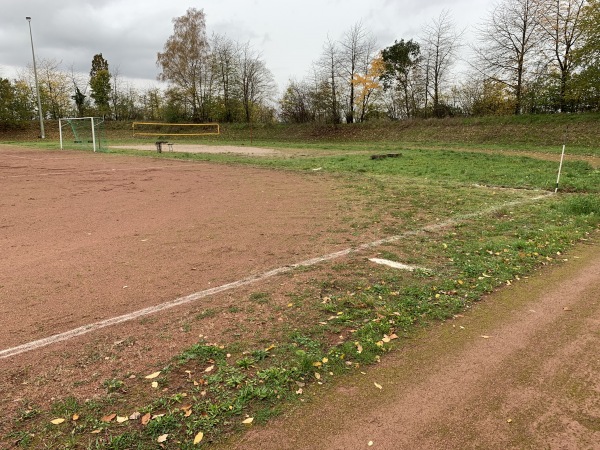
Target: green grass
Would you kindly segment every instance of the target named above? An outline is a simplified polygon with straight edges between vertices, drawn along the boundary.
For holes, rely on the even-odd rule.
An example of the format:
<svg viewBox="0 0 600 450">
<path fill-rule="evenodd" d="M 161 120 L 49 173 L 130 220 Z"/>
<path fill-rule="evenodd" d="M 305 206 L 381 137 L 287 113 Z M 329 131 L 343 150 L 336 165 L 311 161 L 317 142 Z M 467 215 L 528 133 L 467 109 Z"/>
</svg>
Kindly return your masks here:
<svg viewBox="0 0 600 450">
<path fill-rule="evenodd" d="M 345 212 L 338 226 L 343 233 L 404 236 L 374 250 L 382 257 L 421 266 L 428 270 L 404 272 L 372 264 L 361 255 L 292 274 L 297 283 L 285 292 L 258 291 L 247 294 L 234 309 L 206 309 L 195 316 L 195 321 L 209 321 L 219 314 L 245 311 L 252 320 L 257 309 L 264 310 L 264 319 L 276 311 L 282 318 L 228 343 L 213 345 L 201 340 L 167 361 L 157 361 L 159 390 L 151 390 L 141 375 L 132 381 L 124 373 L 100 382 L 107 395 L 89 403 L 71 397 L 54 403 L 48 408 L 30 407 L 13 420 L 11 439 L 22 447 L 142 449 L 158 448 L 157 437 L 168 433 L 167 448 L 199 448 L 191 444 L 198 431 L 206 434 L 203 443 L 218 442 L 247 428 L 241 423 L 247 416 L 262 424 L 302 399 L 318 383 L 341 382 L 402 344 L 416 330 L 469 309 L 486 294 L 520 280 L 543 266 L 559 263 L 573 245 L 597 231 L 600 224 L 600 173 L 585 162 L 571 161 L 565 165 L 560 193 L 532 201 L 543 190 L 552 191 L 556 180 L 557 163 L 507 154 L 460 153 L 440 144 L 440 149 L 401 149 L 403 157 L 378 160 L 368 158 L 372 148 L 392 148 L 391 142 L 343 143 L 322 140 L 312 145 L 335 153 L 326 155 L 256 158 L 227 155 L 156 155 L 152 157 L 207 160 L 223 164 L 248 164 L 273 170 L 289 170 L 317 177 L 324 173 L 339 180 L 340 194 L 354 210 Z M 462 126 L 549 126 L 545 118 L 521 118 L 469 120 Z M 109 413 L 129 414 L 135 410 L 156 415 L 146 426 L 133 419 L 122 424 L 100 422 L 100 418 Z M 581 126 L 598 117 L 561 116 L 559 125 Z M 57 416 L 68 418 L 75 414 L 82 418 L 55 426 L 48 423 Z M 460 127 L 460 120 L 436 123 L 432 127 Z M 423 226 L 451 221 L 445 226 L 423 231 Z M 288 298 L 291 306 L 280 308 L 275 299 Z M 358 131 L 379 130 L 378 125 L 366 125 Z M 289 140 L 286 145 L 309 146 L 303 142 Z M 183 405 L 191 405 L 192 413 L 186 417 Z"/>
</svg>

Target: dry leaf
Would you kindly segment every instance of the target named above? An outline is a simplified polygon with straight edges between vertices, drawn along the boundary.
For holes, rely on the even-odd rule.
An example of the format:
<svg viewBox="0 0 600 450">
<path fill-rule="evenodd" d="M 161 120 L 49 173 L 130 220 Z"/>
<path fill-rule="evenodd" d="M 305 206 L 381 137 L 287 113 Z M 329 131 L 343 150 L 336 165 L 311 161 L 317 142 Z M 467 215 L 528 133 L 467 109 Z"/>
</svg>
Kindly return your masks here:
<svg viewBox="0 0 600 450">
<path fill-rule="evenodd" d="M 247 424 L 248 425 L 252 423 L 253 422 L 253 418 L 251 417 L 248 418 L 242 421 L 243 424 Z"/>
<path fill-rule="evenodd" d="M 355 342 L 355 345 L 357 349 L 357 353 L 361 354 L 363 350 L 363 348 L 361 344 L 359 342 Z"/>
<path fill-rule="evenodd" d="M 76 421 L 78 420 L 80 416 L 77 414 L 73 414 L 72 419 L 72 421 Z"/>
<path fill-rule="evenodd" d="M 136 420 L 140 418 L 141 417 L 141 413 L 139 412 L 133 412 L 129 417 L 130 420 Z"/>
<path fill-rule="evenodd" d="M 119 423 L 123 423 L 129 420 L 129 418 L 124 416 L 117 416 L 116 420 L 118 424 Z"/>
<path fill-rule="evenodd" d="M 320 373 L 316 372 L 315 371 L 314 377 L 318 380 L 322 379 L 321 378 L 321 377 Z"/>
<path fill-rule="evenodd" d="M 51 420 L 51 423 L 55 425 L 63 424 L 61 423 L 65 422 L 65 420 L 64 418 L 58 418 Z"/>
<path fill-rule="evenodd" d="M 151 383 L 152 388 L 158 388 L 158 382 L 155 381 Z"/>
<path fill-rule="evenodd" d="M 385 335 L 384 336 L 382 339 L 382 342 L 387 343 L 388 343 L 392 340 L 391 339 L 389 336 Z"/>
<path fill-rule="evenodd" d="M 195 437 L 193 443 L 195 445 L 201 442 L 204 436 L 203 432 L 199 432 Z"/>
<path fill-rule="evenodd" d="M 189 417 L 192 413 L 192 409 L 189 409 L 185 411 L 184 417 Z"/>
<path fill-rule="evenodd" d="M 186 411 L 192 408 L 192 405 L 190 404 L 185 404 L 180 407 L 181 410 Z"/>
<path fill-rule="evenodd" d="M 95 430 L 94 430 L 90 433 L 93 434 L 99 434 L 101 431 L 101 429 L 97 429 Z"/>
<path fill-rule="evenodd" d="M 210 365 L 212 366 L 207 367 L 204 372 L 206 373 L 210 372 L 214 370 L 214 365 Z"/>
<path fill-rule="evenodd" d="M 151 415 L 150 413 L 146 413 L 141 419 L 141 424 L 143 425 L 147 425 L 151 419 Z"/>
<path fill-rule="evenodd" d="M 116 414 L 112 413 L 114 414 L 110 414 L 103 417 L 101 419 L 102 422 L 106 422 L 107 423 L 112 421 L 116 416 Z"/>
<path fill-rule="evenodd" d="M 485 339 L 489 339 L 491 337 L 487 335 L 482 335 L 481 337 Z"/>
<path fill-rule="evenodd" d="M 162 435 L 157 438 L 157 442 L 160 443 L 162 443 L 166 441 L 168 437 L 168 434 L 164 434 Z"/>
<path fill-rule="evenodd" d="M 380 384 L 379 384 L 375 382 L 374 384 L 376 388 L 380 389 L 381 391 L 382 387 Z"/>
<path fill-rule="evenodd" d="M 303 390 L 304 389 L 300 388 L 295 392 L 297 395 L 301 395 L 303 394 Z"/>
<path fill-rule="evenodd" d="M 158 371 L 146 376 L 145 375 L 145 379 L 152 379 L 156 378 L 160 375 L 161 371 Z"/>
</svg>

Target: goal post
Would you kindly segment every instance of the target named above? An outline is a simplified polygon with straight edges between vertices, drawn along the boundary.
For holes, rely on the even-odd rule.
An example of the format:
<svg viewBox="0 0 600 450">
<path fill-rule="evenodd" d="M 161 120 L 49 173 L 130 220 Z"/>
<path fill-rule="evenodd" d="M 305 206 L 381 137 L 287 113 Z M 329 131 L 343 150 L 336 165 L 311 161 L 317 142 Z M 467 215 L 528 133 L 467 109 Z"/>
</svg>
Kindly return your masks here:
<svg viewBox="0 0 600 450">
<path fill-rule="evenodd" d="M 94 152 L 107 150 L 107 146 L 104 125 L 104 119 L 100 117 L 82 117 L 78 118 L 59 118 L 59 128 L 60 148 L 92 149 Z"/>
<path fill-rule="evenodd" d="M 220 127 L 218 123 L 206 123 L 202 124 L 184 123 L 170 123 L 148 122 L 133 122 L 132 127 L 133 137 L 179 137 L 194 137 L 216 135 L 220 135 Z"/>
</svg>

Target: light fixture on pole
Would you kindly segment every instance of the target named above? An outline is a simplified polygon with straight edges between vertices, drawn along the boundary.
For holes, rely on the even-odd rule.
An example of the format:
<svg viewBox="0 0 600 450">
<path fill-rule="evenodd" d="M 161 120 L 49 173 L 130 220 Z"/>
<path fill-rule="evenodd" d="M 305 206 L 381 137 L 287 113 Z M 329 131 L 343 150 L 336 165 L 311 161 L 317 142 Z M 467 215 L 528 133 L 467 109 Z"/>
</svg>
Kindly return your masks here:
<svg viewBox="0 0 600 450">
<path fill-rule="evenodd" d="M 30 37 L 32 52 L 35 83 L 37 96 L 38 107 L 40 124 L 41 138 L 44 139 L 45 135 L 43 119 L 43 113 L 41 104 L 41 100 L 39 87 L 37 75 L 36 62 L 32 35 L 31 26 L 31 17 L 25 17 L 29 25 Z"/>
</svg>

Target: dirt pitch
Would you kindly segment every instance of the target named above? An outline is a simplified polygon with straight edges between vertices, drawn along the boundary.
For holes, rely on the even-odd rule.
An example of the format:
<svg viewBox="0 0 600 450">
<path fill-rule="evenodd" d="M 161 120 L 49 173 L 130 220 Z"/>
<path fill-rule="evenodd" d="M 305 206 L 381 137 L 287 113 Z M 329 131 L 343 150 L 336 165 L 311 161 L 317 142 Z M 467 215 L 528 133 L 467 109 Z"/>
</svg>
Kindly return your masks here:
<svg viewBox="0 0 600 450">
<path fill-rule="evenodd" d="M 0 178 L 2 185 L 0 228 L 0 351 L 135 311 L 344 248 L 359 238 L 340 229 L 341 218 L 350 211 L 339 182 L 322 174 L 302 174 L 253 168 L 65 151 L 46 151 L 0 146 Z M 230 293 L 212 296 L 174 310 L 131 321 L 67 341 L 0 360 L 0 376 L 7 381 L 0 386 L 0 405 L 6 412 L 23 406 L 22 401 L 45 401 L 72 393 L 81 397 L 93 397 L 103 379 L 130 371 L 145 370 L 198 340 L 199 333 L 217 339 L 227 332 L 233 314 L 218 315 L 200 329 L 190 324 L 195 316 L 246 300 L 253 286 Z M 94 388 L 80 380 L 95 381 Z"/>
</svg>

